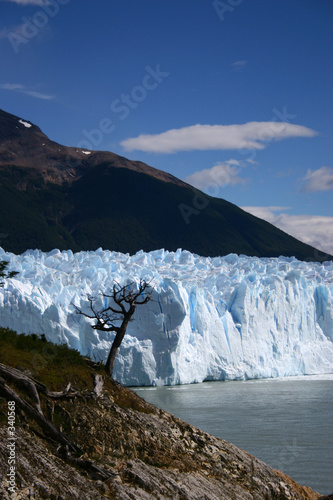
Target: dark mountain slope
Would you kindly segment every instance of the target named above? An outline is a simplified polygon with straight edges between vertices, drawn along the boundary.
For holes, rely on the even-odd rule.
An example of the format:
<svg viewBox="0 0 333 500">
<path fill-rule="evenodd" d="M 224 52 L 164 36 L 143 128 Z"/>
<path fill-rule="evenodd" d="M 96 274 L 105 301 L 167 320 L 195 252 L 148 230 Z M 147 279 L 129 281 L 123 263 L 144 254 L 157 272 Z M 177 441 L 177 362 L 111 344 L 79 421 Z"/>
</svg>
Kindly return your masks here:
<svg viewBox="0 0 333 500">
<path fill-rule="evenodd" d="M 88 155 L 76 148 L 65 147 L 51 141 L 35 126 L 28 127 L 20 122 L 19 118 L 0 111 L 0 245 L 8 251 L 20 253 L 29 248 L 39 248 L 47 252 L 53 248 L 79 250 L 94 250 L 101 247 L 117 251 L 133 253 L 141 249 L 148 251 L 160 248 L 171 250 L 182 248 L 204 256 L 213 256 L 234 253 L 256 256 L 295 256 L 302 260 L 314 260 L 318 252 L 268 223 L 249 214 L 225 200 L 210 197 L 168 174 L 139 162 L 133 162 L 110 152 L 93 152 Z"/>
<path fill-rule="evenodd" d="M 132 253 L 140 249 L 147 251 L 163 247 L 173 251 L 180 247 L 202 255 L 222 255 L 230 252 L 261 256 L 291 255 L 290 250 L 292 245 L 292 254 L 299 258 L 309 257 L 314 251 L 308 247 L 305 256 L 304 245 L 266 222 L 256 218 L 224 200 L 206 197 L 192 189 L 165 183 L 147 175 L 111 168 L 103 163 L 88 173 L 71 186 L 71 199 L 75 207 L 65 221 L 65 226 L 71 228 L 73 238 L 82 247 L 93 249 L 99 246 L 110 248 L 109 241 L 113 250 Z M 192 204 L 197 194 L 202 204 L 207 203 L 206 207 L 200 211 L 195 208 L 199 203 Z M 185 221 L 180 207 L 185 211 Z M 190 212 L 193 207 L 195 212 Z"/>
</svg>

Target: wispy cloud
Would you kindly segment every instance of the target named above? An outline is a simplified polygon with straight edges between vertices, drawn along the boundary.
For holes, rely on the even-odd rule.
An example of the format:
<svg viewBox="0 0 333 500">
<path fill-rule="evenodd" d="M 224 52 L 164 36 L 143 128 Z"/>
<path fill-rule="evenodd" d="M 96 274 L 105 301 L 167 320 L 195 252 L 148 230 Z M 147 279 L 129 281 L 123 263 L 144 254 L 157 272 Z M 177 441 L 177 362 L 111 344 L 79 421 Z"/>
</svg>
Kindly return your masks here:
<svg viewBox="0 0 333 500">
<path fill-rule="evenodd" d="M 290 210 L 291 207 L 274 206 L 262 207 L 250 206 L 240 207 L 250 213 L 269 222 L 287 233 L 304 242 L 330 255 L 333 255 L 333 217 L 326 216 L 304 215 L 290 215 L 283 212 Z"/>
<path fill-rule="evenodd" d="M 180 151 L 203 150 L 226 150 L 249 149 L 264 149 L 267 143 L 273 140 L 280 140 L 295 137 L 314 137 L 318 133 L 306 127 L 289 123 L 275 122 L 249 122 L 244 124 L 226 125 L 197 125 L 176 129 L 169 130 L 164 133 L 152 135 L 148 134 L 143 134 L 135 138 L 130 138 L 120 142 L 126 151 L 140 150 L 145 152 L 166 153 L 175 153 Z"/>
<path fill-rule="evenodd" d="M 16 39 L 20 39 L 23 36 L 22 31 L 24 24 L 19 24 L 21 25 L 14 25 L 3 27 L 0 31 L 0 39 L 7 39 L 13 36 L 18 38 Z M 4 1 L 6 0 L 0 0 L 0 2 Z"/>
<path fill-rule="evenodd" d="M 250 179 L 246 179 L 239 176 L 240 170 L 242 163 L 233 159 L 227 161 L 218 163 L 211 168 L 195 172 L 184 179 L 185 182 L 203 191 L 210 193 L 210 191 L 229 185 L 233 186 L 239 184 L 244 185 L 248 183 Z"/>
<path fill-rule="evenodd" d="M 15 84 L 7 83 L 5 84 L 1 84 L 0 87 L 1 89 L 8 90 L 24 90 L 24 86 L 20 84 Z"/>
<path fill-rule="evenodd" d="M 40 99 L 45 100 L 51 100 L 55 98 L 55 96 L 54 95 L 50 95 L 35 91 L 29 90 L 28 90 L 21 91 L 27 95 Z"/>
<path fill-rule="evenodd" d="M 256 161 L 250 158 L 249 157 L 246 161 L 251 164 L 254 165 L 259 165 L 259 162 Z"/>
<path fill-rule="evenodd" d="M 55 97 L 56 96 L 47 94 L 37 91 L 28 89 L 23 85 L 19 84 L 5 83 L 4 84 L 0 84 L 0 89 L 5 90 L 11 91 L 18 92 L 25 94 L 32 97 L 44 100 L 51 100 L 55 98 Z"/>
<path fill-rule="evenodd" d="M 333 168 L 331 167 L 324 166 L 314 171 L 310 169 L 308 170 L 306 175 L 303 178 L 304 183 L 301 188 L 301 192 L 313 192 L 328 191 L 333 189 Z"/>
<path fill-rule="evenodd" d="M 15 4 L 27 6 L 28 5 L 38 5 L 36 6 L 50 5 L 50 4 L 49 0 L 0 0 L 1 1 L 6 1 L 11 3 L 15 3 Z"/>
<path fill-rule="evenodd" d="M 248 61 L 246 60 L 241 60 L 237 61 L 236 61 L 232 63 L 231 64 L 232 70 L 235 71 L 241 71 L 248 63 Z"/>
</svg>

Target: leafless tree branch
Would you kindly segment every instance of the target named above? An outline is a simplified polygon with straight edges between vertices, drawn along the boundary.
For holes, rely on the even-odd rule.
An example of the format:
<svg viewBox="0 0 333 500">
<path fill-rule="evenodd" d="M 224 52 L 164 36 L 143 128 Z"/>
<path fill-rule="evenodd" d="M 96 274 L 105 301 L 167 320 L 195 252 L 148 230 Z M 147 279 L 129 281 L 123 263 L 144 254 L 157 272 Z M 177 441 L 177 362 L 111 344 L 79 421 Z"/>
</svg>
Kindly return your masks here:
<svg viewBox="0 0 333 500">
<path fill-rule="evenodd" d="M 143 305 L 150 302 L 153 289 L 149 282 L 141 279 L 138 286 L 134 281 L 125 285 L 121 285 L 115 281 L 110 292 L 101 294 L 103 298 L 112 300 L 112 303 L 99 310 L 95 309 L 94 304 L 95 298 L 89 295 L 87 297 L 91 313 L 84 312 L 76 305 L 72 304 L 77 314 L 83 315 L 83 316 L 96 321 L 91 328 L 101 331 L 116 333 L 105 367 L 108 374 L 112 376 L 113 369 L 115 358 L 125 334 L 128 324 L 131 320 L 137 305 Z"/>
</svg>

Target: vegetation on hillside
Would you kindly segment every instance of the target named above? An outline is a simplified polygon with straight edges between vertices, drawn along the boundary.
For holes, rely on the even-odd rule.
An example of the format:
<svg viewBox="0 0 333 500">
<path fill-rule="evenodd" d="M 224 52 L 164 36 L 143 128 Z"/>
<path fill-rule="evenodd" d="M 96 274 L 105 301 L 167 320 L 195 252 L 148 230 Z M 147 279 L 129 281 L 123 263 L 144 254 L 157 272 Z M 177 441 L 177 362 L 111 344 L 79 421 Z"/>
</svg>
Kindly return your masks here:
<svg viewBox="0 0 333 500">
<path fill-rule="evenodd" d="M 19 273 L 15 271 L 9 271 L 7 270 L 9 263 L 9 261 L 0 261 L 0 286 L 1 288 L 4 284 L 4 281 L 2 280 L 9 279 L 16 276 Z"/>
<path fill-rule="evenodd" d="M 187 500 L 198 498 L 233 498 L 237 500 L 260 498 L 287 500 L 316 500 L 319 496 L 310 489 L 301 487 L 279 471 L 275 471 L 252 456 L 225 441 L 212 437 L 200 430 L 147 403 L 132 392 L 109 378 L 101 376 L 102 366 L 86 360 L 77 352 L 62 345 L 56 346 L 35 335 L 18 335 L 7 328 L 0 328 L 0 473 L 4 479 L 8 471 L 8 400 L 15 401 L 16 490 L 20 498 L 61 498 L 70 500 L 83 498 L 90 500 L 177 498 Z M 0 496 L 9 500 L 7 483 L 5 478 L 0 484 Z"/>
<path fill-rule="evenodd" d="M 56 345 L 46 340 L 44 335 L 40 336 L 36 334 L 26 335 L 17 333 L 10 329 L 0 327 L 0 362 L 28 374 L 33 378 L 44 384 L 52 391 L 62 391 L 70 384 L 78 391 L 92 391 L 94 387 L 94 375 L 99 374 L 104 374 L 104 363 L 96 363 L 84 357 L 76 350 L 69 348 L 66 344 Z M 132 407 L 138 410 L 145 408 L 137 401 L 142 401 L 124 387 L 124 391 L 118 392 L 119 385 L 106 378 L 105 385 L 120 406 L 125 407 Z"/>
</svg>

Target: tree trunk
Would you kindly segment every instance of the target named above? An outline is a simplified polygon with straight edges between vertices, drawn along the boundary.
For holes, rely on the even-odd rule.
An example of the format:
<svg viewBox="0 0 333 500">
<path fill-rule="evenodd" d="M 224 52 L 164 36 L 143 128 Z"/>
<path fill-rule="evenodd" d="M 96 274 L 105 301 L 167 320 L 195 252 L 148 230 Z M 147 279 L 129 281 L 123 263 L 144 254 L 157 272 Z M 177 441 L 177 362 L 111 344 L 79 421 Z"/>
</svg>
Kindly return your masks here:
<svg viewBox="0 0 333 500">
<path fill-rule="evenodd" d="M 126 332 L 126 329 L 131 318 L 135 310 L 135 304 L 131 304 L 130 309 L 126 313 L 121 325 L 117 331 L 116 335 L 109 353 L 105 367 L 106 372 L 112 379 L 112 376 L 115 360 L 121 344 Z"/>
<path fill-rule="evenodd" d="M 109 353 L 105 367 L 105 369 L 108 375 L 112 378 L 112 376 L 115 360 L 126 331 L 126 327 L 125 329 L 120 328 L 120 329 L 117 333 Z"/>
</svg>

